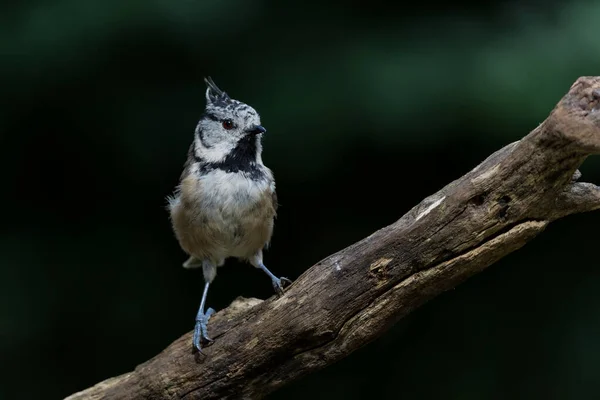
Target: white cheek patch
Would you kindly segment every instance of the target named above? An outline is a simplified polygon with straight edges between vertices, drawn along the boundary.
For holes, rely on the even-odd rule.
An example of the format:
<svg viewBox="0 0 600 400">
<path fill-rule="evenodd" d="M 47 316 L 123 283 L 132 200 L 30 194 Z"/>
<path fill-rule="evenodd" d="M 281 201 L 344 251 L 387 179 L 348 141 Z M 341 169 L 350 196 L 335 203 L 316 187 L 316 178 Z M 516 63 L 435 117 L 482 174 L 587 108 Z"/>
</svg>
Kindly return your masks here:
<svg viewBox="0 0 600 400">
<path fill-rule="evenodd" d="M 234 149 L 236 144 L 232 142 L 226 141 L 221 141 L 214 144 L 209 147 L 204 147 L 200 139 L 197 135 L 194 140 L 195 142 L 196 156 L 207 162 L 218 162 L 223 161 L 228 154 Z"/>
</svg>

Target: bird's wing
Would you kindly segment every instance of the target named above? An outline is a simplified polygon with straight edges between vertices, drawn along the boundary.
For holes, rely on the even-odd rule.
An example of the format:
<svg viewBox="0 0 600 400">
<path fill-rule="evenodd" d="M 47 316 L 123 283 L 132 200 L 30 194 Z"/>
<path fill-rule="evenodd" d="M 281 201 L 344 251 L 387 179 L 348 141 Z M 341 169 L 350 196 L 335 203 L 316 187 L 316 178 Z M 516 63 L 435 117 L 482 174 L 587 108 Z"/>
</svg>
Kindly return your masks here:
<svg viewBox="0 0 600 400">
<path fill-rule="evenodd" d="M 194 150 L 195 144 L 193 141 L 188 150 L 188 155 L 181 175 L 180 176 L 180 181 L 181 181 L 189 175 L 191 166 L 194 161 Z"/>
</svg>

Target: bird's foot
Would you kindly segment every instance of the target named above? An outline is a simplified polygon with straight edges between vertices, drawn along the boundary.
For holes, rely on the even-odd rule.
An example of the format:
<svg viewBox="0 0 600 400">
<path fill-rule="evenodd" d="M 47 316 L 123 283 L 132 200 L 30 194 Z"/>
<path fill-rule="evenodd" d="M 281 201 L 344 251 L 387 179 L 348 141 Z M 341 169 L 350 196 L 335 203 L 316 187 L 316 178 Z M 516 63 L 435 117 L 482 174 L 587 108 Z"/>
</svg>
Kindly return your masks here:
<svg viewBox="0 0 600 400">
<path fill-rule="evenodd" d="M 193 342 L 194 348 L 201 352 L 201 344 L 209 344 L 214 341 L 208 337 L 207 328 L 207 324 L 210 317 L 216 311 L 210 307 L 205 313 L 197 315 L 193 338 Z"/>
<path fill-rule="evenodd" d="M 276 293 L 281 297 L 284 293 L 284 286 L 286 286 L 292 283 L 293 282 L 289 279 L 284 277 L 279 277 L 281 278 L 273 278 L 272 280 L 272 284 L 274 288 Z"/>
</svg>

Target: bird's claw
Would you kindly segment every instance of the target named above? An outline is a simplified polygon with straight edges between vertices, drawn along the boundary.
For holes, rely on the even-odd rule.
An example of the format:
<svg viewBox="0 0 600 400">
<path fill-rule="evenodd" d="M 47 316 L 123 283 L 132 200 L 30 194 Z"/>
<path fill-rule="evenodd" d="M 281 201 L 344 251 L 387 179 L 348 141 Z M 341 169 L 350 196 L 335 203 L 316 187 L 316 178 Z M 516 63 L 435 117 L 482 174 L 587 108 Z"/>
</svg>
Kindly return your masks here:
<svg viewBox="0 0 600 400">
<path fill-rule="evenodd" d="M 281 278 L 273 279 L 272 283 L 275 290 L 278 295 L 281 296 L 284 294 L 284 286 L 291 284 L 293 282 L 289 279 L 284 277 L 279 277 Z"/>
<path fill-rule="evenodd" d="M 201 347 L 201 343 L 208 344 L 212 343 L 214 341 L 208 337 L 207 330 L 207 325 L 208 321 L 212 314 L 216 311 L 210 307 L 204 314 L 199 314 L 196 319 L 196 321 L 193 338 L 193 343 L 194 347 L 198 352 L 202 353 Z"/>
</svg>

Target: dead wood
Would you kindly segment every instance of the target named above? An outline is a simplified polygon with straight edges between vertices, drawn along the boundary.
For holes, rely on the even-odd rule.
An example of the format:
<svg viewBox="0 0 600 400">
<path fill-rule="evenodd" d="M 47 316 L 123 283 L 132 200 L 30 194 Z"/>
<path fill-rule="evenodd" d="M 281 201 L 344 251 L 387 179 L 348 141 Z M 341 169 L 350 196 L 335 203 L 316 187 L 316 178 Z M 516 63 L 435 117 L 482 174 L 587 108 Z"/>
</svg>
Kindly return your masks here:
<svg viewBox="0 0 600 400">
<path fill-rule="evenodd" d="M 544 230 L 551 221 L 571 214 L 600 209 L 600 188 L 590 183 L 579 183 L 577 169 L 587 156 L 600 151 L 600 77 L 583 77 L 578 79 L 544 122 L 522 139 L 499 150 L 467 174 L 425 199 L 396 222 L 319 262 L 299 277 L 280 299 L 273 297 L 267 300 L 241 299 L 213 316 L 209 324 L 209 335 L 217 340 L 205 350 L 206 357 L 192 355 L 191 332 L 182 336 L 154 358 L 140 365 L 132 372 L 109 379 L 72 396 L 67 399 L 257 399 L 304 375 L 318 370 L 341 359 L 379 336 L 398 320 L 431 298 L 453 287 L 524 245 Z"/>
</svg>

